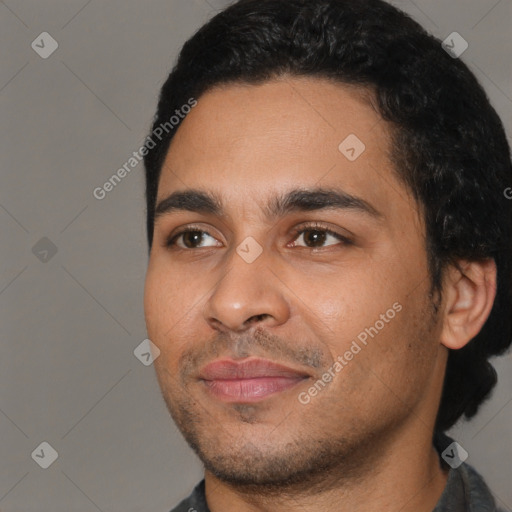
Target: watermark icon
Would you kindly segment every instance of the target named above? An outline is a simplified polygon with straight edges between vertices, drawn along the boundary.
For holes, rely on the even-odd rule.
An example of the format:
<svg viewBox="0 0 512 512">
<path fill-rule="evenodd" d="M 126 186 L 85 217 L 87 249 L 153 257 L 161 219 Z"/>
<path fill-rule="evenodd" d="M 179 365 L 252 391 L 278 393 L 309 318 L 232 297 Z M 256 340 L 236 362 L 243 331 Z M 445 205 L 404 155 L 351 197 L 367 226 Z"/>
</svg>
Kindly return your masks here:
<svg viewBox="0 0 512 512">
<path fill-rule="evenodd" d="M 98 200 L 102 200 L 130 173 L 132 169 L 136 167 L 150 151 L 156 147 L 156 143 L 153 137 L 161 141 L 163 137 L 164 133 L 168 133 L 173 130 L 197 104 L 197 100 L 190 98 L 187 104 L 182 105 L 180 109 L 175 109 L 175 115 L 171 116 L 169 121 L 162 123 L 152 131 L 151 135 L 147 137 L 145 142 L 138 150 L 133 152 L 131 156 L 101 187 L 96 187 L 93 191 L 93 196 Z"/>
<path fill-rule="evenodd" d="M 236 249 L 237 254 L 249 264 L 253 262 L 260 256 L 263 251 L 263 249 L 259 243 L 252 237 L 247 237 Z"/>
<path fill-rule="evenodd" d="M 469 45 L 467 41 L 457 32 L 452 32 L 442 43 L 442 47 L 451 57 L 455 59 L 460 57 L 467 49 Z"/>
<path fill-rule="evenodd" d="M 40 443 L 36 449 L 32 452 L 31 457 L 41 468 L 46 469 L 58 458 L 58 453 L 48 442 L 44 441 L 45 442 Z"/>
<path fill-rule="evenodd" d="M 158 358 L 160 354 L 160 350 L 150 339 L 145 339 L 135 348 L 133 352 L 136 358 L 140 361 L 146 366 L 150 366 L 154 361 L 154 360 Z"/>
<path fill-rule="evenodd" d="M 512 187 L 509 187 L 504 190 L 504 195 L 506 199 L 512 200 Z"/>
<path fill-rule="evenodd" d="M 46 263 L 56 254 L 58 250 L 56 245 L 47 237 L 42 237 L 32 248 L 32 252 L 41 262 Z"/>
<path fill-rule="evenodd" d="M 350 134 L 339 144 L 338 149 L 349 161 L 353 162 L 365 151 L 366 147 L 364 143 L 354 134 Z"/>
<path fill-rule="evenodd" d="M 373 338 L 402 310 L 402 306 L 399 302 L 395 302 L 392 307 L 387 310 L 385 314 L 381 314 L 378 320 L 371 326 L 366 328 L 357 335 L 356 339 L 353 340 L 348 350 L 345 351 L 343 355 L 338 355 L 337 359 L 331 367 L 306 391 L 301 392 L 298 396 L 298 400 L 301 404 L 305 405 L 310 403 L 312 398 L 325 388 L 333 379 L 362 349 L 361 345 L 367 346 L 368 342 L 368 336 Z"/>
<path fill-rule="evenodd" d="M 47 32 L 41 32 L 31 44 L 32 49 L 43 59 L 46 59 L 52 55 L 57 49 L 59 45 L 57 41 Z"/>
<path fill-rule="evenodd" d="M 441 457 L 446 461 L 448 465 L 454 469 L 458 468 L 468 457 L 468 452 L 458 443 L 454 441 L 442 452 Z"/>
</svg>

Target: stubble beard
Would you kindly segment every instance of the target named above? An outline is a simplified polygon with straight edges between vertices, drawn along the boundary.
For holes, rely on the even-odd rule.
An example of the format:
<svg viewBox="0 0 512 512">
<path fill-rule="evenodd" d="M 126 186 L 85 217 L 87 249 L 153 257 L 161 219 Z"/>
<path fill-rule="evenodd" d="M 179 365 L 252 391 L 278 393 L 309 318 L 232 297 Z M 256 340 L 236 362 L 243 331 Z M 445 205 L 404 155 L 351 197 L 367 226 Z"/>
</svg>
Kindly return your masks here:
<svg viewBox="0 0 512 512">
<path fill-rule="evenodd" d="M 169 412 L 186 441 L 197 455 L 207 470 L 220 480 L 245 493 L 264 496 L 309 495 L 340 487 L 343 481 L 352 482 L 364 479 L 374 467 L 380 451 L 375 443 L 382 443 L 391 424 L 382 425 L 377 429 L 354 431 L 347 435 L 341 427 L 338 437 L 333 437 L 331 432 L 318 436 L 306 431 L 307 425 L 302 424 L 297 436 L 289 436 L 286 431 L 286 420 L 269 435 L 269 443 L 263 447 L 252 443 L 249 436 L 242 438 L 229 434 L 223 425 L 214 425 L 214 421 L 200 404 L 187 393 L 182 391 L 179 398 L 173 393 L 162 393 Z M 257 421 L 253 406 L 232 405 L 234 414 L 244 427 Z"/>
</svg>

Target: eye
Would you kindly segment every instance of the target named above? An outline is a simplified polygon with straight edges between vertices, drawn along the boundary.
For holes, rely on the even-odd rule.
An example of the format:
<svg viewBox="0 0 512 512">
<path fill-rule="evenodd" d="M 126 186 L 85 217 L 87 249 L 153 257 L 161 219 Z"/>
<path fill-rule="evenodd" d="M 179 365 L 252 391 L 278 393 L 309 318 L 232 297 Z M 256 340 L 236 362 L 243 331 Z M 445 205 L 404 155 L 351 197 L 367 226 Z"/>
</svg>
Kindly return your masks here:
<svg viewBox="0 0 512 512">
<path fill-rule="evenodd" d="M 189 228 L 174 235 L 166 241 L 165 246 L 168 248 L 172 248 L 176 246 L 181 249 L 189 250 L 190 249 L 195 249 L 205 247 L 211 247 L 218 246 L 216 239 L 207 232 L 203 230 L 189 227 Z M 204 245 L 204 240 L 208 238 L 214 242 L 214 244 Z"/>
<path fill-rule="evenodd" d="M 317 223 L 311 223 L 307 225 L 302 225 L 293 230 L 294 240 L 292 247 L 305 247 L 315 249 L 339 244 L 350 245 L 351 240 L 337 232 Z M 188 227 L 173 235 L 164 242 L 165 247 L 171 249 L 193 250 L 208 247 L 219 247 L 223 245 L 206 231 L 197 226 L 188 226 Z M 303 243 L 296 243 L 301 239 Z M 328 243 L 330 239 L 332 243 Z"/>
<path fill-rule="evenodd" d="M 298 245 L 299 246 L 303 246 L 311 248 L 315 248 L 333 245 L 335 245 L 341 242 L 345 244 L 351 244 L 351 241 L 346 237 L 330 229 L 315 223 L 306 226 L 302 226 L 294 230 L 294 235 L 300 235 L 296 238 L 293 246 L 297 246 L 297 239 L 298 240 L 303 239 L 304 245 Z M 329 238 L 335 242 L 325 245 Z"/>
</svg>

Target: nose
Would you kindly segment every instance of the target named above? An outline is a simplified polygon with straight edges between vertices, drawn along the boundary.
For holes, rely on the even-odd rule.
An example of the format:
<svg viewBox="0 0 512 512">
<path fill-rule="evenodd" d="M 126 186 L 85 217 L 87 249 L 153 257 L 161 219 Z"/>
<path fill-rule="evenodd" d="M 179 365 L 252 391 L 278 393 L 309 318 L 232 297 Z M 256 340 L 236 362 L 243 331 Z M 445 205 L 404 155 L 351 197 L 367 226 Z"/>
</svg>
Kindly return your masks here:
<svg viewBox="0 0 512 512">
<path fill-rule="evenodd" d="M 212 328 L 219 330 L 240 332 L 248 329 L 256 324 L 261 324 L 267 327 L 274 327 L 286 322 L 289 317 L 290 311 L 289 305 L 285 295 L 287 289 L 283 282 L 276 276 L 277 272 L 271 270 L 271 266 L 264 253 L 254 262 L 247 264 L 234 250 L 227 269 L 227 270 L 219 280 L 204 307 L 204 318 Z"/>
</svg>

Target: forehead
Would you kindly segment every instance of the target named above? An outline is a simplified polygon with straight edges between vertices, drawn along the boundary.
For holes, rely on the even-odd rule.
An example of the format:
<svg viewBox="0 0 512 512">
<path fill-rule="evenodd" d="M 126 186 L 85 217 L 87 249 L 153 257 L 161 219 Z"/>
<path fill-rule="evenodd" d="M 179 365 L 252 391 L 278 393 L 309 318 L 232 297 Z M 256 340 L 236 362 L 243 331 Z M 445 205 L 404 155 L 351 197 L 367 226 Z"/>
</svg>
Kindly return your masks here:
<svg viewBox="0 0 512 512">
<path fill-rule="evenodd" d="M 188 115 L 175 134 L 163 166 L 159 185 L 158 200 L 177 190 L 200 187 L 212 191 L 234 205 L 241 199 L 253 198 L 261 205 L 271 189 L 284 188 L 330 186 L 341 187 L 348 193 L 366 198 L 378 208 L 378 204 L 388 204 L 393 193 L 389 185 L 405 197 L 407 193 L 396 179 L 389 159 L 390 141 L 388 127 L 371 104 L 369 93 L 365 90 L 320 78 L 288 77 L 258 85 L 228 84 L 216 87 L 198 98 L 198 104 Z"/>
</svg>

